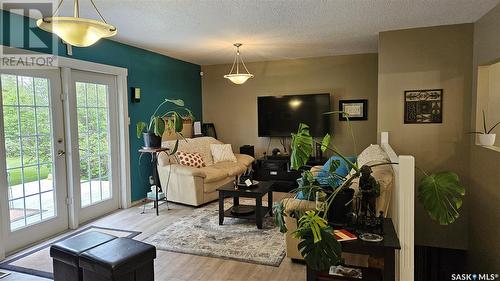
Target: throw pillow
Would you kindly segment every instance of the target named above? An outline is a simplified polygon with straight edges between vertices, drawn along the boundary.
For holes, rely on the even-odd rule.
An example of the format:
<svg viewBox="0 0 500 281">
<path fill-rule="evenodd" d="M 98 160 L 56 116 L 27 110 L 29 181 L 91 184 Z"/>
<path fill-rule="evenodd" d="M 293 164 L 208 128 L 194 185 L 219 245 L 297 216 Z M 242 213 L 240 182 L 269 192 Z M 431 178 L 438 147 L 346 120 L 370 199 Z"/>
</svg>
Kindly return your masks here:
<svg viewBox="0 0 500 281">
<path fill-rule="evenodd" d="M 324 177 L 329 175 L 330 166 L 331 166 L 333 161 L 339 161 L 339 167 L 334 171 L 340 176 L 344 177 L 348 175 L 350 170 L 350 166 L 348 166 L 347 162 L 338 156 L 332 156 L 323 166 L 323 171 L 318 175 Z M 356 162 L 356 157 L 354 156 L 348 156 L 345 158 L 352 162 Z"/>
<path fill-rule="evenodd" d="M 195 153 L 190 153 L 179 151 L 177 151 L 176 154 L 178 161 L 180 165 L 188 166 L 198 168 L 206 167 L 202 157 L 200 153 L 194 152 Z"/>
<path fill-rule="evenodd" d="M 210 147 L 214 162 L 215 163 L 228 161 L 231 162 L 237 162 L 237 160 L 232 150 L 232 148 L 230 144 L 210 144 Z"/>
<path fill-rule="evenodd" d="M 364 149 L 359 155 L 357 160 L 359 167 L 360 167 L 366 164 L 372 164 L 388 162 L 389 158 L 382 148 L 377 144 L 371 144 L 371 145 Z"/>
</svg>

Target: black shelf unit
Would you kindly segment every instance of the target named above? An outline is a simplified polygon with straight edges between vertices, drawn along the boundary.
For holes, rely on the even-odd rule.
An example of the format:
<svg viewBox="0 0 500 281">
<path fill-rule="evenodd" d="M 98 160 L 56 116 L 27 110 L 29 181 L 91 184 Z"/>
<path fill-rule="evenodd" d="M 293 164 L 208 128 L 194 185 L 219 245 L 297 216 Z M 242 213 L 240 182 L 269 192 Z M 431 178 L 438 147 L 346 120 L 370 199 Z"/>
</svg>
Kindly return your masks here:
<svg viewBox="0 0 500 281">
<path fill-rule="evenodd" d="M 289 192 L 298 186 L 296 180 L 301 177 L 301 172 L 311 166 L 322 165 L 326 164 L 327 159 L 318 159 L 312 158 L 308 161 L 307 166 L 300 169 L 299 171 L 290 169 L 290 156 L 266 156 L 256 160 L 254 165 L 255 177 L 256 180 L 265 181 L 272 181 L 274 182 L 271 188 L 274 191 L 285 192 Z"/>
</svg>

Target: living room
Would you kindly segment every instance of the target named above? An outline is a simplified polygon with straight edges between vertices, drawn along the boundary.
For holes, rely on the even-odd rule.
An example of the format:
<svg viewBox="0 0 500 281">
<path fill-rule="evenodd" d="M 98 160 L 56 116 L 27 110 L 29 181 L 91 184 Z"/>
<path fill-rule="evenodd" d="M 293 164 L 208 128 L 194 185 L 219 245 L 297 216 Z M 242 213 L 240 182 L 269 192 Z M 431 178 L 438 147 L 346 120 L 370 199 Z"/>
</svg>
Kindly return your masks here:
<svg viewBox="0 0 500 281">
<path fill-rule="evenodd" d="M 495 135 L 500 120 L 498 78 L 500 9 L 499 0 L 453 1 L 138 1 L 66 1 L 31 3 L 24 1 L 2 1 L 1 67 L 2 107 L 0 111 L 0 199 L 0 273 L 0 280 L 466 280 L 498 280 L 500 251 L 498 217 L 500 141 Z M 338 276 L 341 270 L 357 277 Z"/>
</svg>

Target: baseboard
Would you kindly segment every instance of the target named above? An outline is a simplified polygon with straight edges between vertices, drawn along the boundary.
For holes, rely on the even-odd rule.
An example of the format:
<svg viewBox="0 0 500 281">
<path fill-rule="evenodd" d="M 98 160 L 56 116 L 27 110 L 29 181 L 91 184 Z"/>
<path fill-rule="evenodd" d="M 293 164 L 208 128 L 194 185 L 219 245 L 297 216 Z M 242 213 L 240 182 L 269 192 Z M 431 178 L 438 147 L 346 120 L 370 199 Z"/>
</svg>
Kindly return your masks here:
<svg viewBox="0 0 500 281">
<path fill-rule="evenodd" d="M 129 207 L 133 207 L 137 206 L 141 204 L 143 204 L 145 198 L 145 197 L 138 200 L 131 202 L 131 206 Z"/>
</svg>

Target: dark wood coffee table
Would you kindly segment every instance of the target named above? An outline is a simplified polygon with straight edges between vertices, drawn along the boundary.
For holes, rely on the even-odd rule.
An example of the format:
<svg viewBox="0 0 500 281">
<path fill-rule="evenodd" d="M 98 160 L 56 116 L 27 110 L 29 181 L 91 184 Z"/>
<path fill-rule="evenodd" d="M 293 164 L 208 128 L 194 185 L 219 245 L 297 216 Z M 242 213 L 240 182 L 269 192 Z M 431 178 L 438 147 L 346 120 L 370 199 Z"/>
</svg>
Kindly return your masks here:
<svg viewBox="0 0 500 281">
<path fill-rule="evenodd" d="M 268 181 L 262 181 L 256 186 L 248 187 L 235 187 L 233 183 L 229 184 L 217 189 L 219 193 L 219 225 L 223 225 L 224 217 L 231 217 L 245 219 L 255 220 L 258 229 L 262 229 L 263 219 L 268 213 L 272 217 L 272 205 L 273 201 L 271 188 L 272 182 Z M 255 198 L 256 203 L 255 206 L 241 204 L 240 206 L 239 199 L 240 197 L 245 198 Z M 226 210 L 224 210 L 224 199 L 228 197 L 233 197 L 233 206 Z M 262 206 L 262 197 L 267 194 L 268 196 L 268 206 Z M 236 209 L 241 209 L 247 211 L 245 214 L 237 214 L 233 212 Z"/>
</svg>

